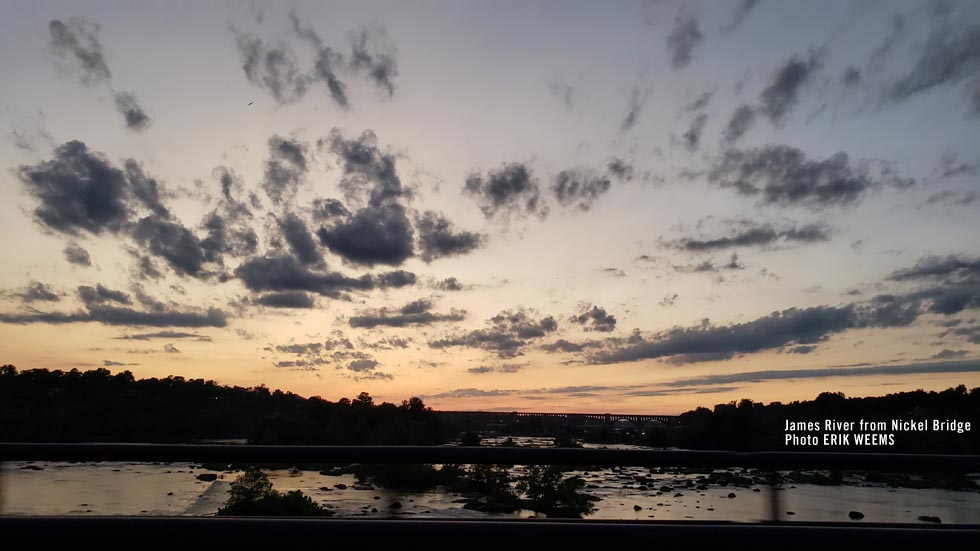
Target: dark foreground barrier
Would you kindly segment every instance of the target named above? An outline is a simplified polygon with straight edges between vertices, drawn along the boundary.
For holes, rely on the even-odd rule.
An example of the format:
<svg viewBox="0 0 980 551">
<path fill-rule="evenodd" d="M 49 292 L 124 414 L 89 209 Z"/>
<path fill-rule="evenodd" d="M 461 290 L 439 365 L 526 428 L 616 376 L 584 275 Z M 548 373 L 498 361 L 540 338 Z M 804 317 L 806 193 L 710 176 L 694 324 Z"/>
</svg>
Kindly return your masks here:
<svg viewBox="0 0 980 551">
<path fill-rule="evenodd" d="M 964 546 L 945 549 L 973 549 L 980 540 L 980 524 L 948 525 L 778 522 L 777 491 L 771 491 L 773 522 L 757 524 L 705 522 L 623 521 L 497 520 L 251 518 L 10 516 L 0 517 L 0 544 L 25 541 L 33 545 L 97 542 L 103 546 L 222 545 L 262 544 L 293 547 L 351 540 L 367 545 L 386 543 L 455 548 L 479 543 L 481 548 L 525 543 L 574 544 L 576 549 L 586 544 L 662 546 L 677 547 L 723 541 L 725 548 L 783 548 L 800 545 L 869 546 Z M 0 461 L 91 461 L 275 463 L 300 464 L 323 463 L 448 463 L 545 464 L 591 466 L 701 467 L 747 467 L 774 470 L 805 468 L 972 473 L 980 471 L 980 456 L 900 454 L 633 450 L 558 448 L 336 446 L 170 445 L 146 444 L 52 444 L 0 443 Z"/>
</svg>

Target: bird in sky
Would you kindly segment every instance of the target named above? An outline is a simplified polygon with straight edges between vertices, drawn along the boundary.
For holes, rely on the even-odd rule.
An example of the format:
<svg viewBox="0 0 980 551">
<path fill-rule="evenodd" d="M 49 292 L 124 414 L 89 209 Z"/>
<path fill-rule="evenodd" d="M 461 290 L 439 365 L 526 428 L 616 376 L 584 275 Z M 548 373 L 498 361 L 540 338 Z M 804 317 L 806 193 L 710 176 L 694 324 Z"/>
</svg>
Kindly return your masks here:
<svg viewBox="0 0 980 551">
<path fill-rule="evenodd" d="M 254 102 L 249 102 L 248 105 L 249 106 L 253 105 Z"/>
</svg>

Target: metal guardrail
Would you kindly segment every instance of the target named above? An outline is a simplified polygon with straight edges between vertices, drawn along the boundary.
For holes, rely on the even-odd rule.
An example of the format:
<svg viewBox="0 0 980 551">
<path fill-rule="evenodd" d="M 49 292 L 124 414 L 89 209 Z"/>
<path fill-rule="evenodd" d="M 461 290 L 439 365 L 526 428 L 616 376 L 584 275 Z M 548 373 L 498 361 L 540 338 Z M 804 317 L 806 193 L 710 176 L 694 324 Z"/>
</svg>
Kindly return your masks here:
<svg viewBox="0 0 980 551">
<path fill-rule="evenodd" d="M 962 455 L 802 452 L 755 452 L 605 449 L 587 448 L 472 447 L 452 446 L 270 446 L 246 445 L 131 444 L 0 443 L 0 461 L 140 461 L 145 462 L 178 461 L 256 463 L 430 463 L 547 465 L 709 467 L 747 467 L 765 469 L 828 469 L 956 472 L 961 473 L 980 472 L 980 455 Z"/>
<path fill-rule="evenodd" d="M 922 545 L 975 545 L 980 539 L 980 524 L 950 525 L 779 522 L 779 491 L 770 490 L 773 523 L 747 524 L 710 522 L 513 520 L 351 519 L 134 517 L 0 516 L 0 543 L 28 538 L 31 544 L 113 540 L 159 544 L 268 544 L 273 545 L 306 544 L 353 539 L 360 541 L 413 541 L 429 547 L 455 543 L 461 545 L 490 536 L 494 542 L 535 542 L 585 544 L 633 541 L 685 546 L 722 540 L 728 545 L 781 548 L 798 543 L 853 546 Z M 872 470 L 966 473 L 980 472 L 980 456 L 909 454 L 708 451 L 474 447 L 440 446 L 280 446 L 224 445 L 7 443 L 6 443 L 0 443 L 0 461 L 56 461 L 215 462 L 268 464 L 367 463 L 551 464 L 605 467 L 624 466 L 717 468 L 722 467 L 749 467 L 769 470 L 808 469 Z"/>
</svg>

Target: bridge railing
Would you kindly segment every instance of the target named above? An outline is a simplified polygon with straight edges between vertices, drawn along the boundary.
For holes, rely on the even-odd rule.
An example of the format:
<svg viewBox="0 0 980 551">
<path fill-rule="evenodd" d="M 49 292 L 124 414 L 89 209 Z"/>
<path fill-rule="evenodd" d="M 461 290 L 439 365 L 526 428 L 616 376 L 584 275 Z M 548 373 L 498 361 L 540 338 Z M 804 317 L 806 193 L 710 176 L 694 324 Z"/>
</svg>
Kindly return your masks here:
<svg viewBox="0 0 980 551">
<path fill-rule="evenodd" d="M 38 541 L 72 541 L 76 538 L 104 537 L 106 533 L 143 538 L 159 543 L 186 537 L 195 537 L 195 543 L 281 543 L 285 541 L 310 541 L 319 537 L 351 537 L 384 534 L 393 537 L 474 537 L 490 529 L 495 536 L 539 541 L 608 542 L 620 537 L 656 537 L 658 542 L 696 543 L 721 537 L 753 539 L 754 544 L 781 545 L 803 541 L 828 544 L 846 537 L 849 544 L 957 544 L 980 541 L 980 524 L 931 526 L 902 524 L 779 522 L 779 492 L 771 489 L 771 523 L 751 525 L 712 522 L 594 521 L 407 520 L 131 517 L 0 517 L 0 538 L 29 536 Z M 695 467 L 703 468 L 748 467 L 772 471 L 794 469 L 871 470 L 915 472 L 980 473 L 980 456 L 912 454 L 792 452 L 761 452 L 481 447 L 437 446 L 273 446 L 233 445 L 0 443 L 0 461 L 86 461 L 276 463 L 432 463 L 594 466 Z"/>
</svg>

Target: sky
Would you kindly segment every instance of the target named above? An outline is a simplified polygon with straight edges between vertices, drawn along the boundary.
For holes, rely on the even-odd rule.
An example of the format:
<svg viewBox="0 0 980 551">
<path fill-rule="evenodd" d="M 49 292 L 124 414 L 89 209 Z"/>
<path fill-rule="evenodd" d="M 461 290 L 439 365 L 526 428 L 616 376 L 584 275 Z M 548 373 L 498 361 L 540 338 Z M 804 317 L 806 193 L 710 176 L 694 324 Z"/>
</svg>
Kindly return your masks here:
<svg viewBox="0 0 980 551">
<path fill-rule="evenodd" d="M 823 391 L 861 396 L 980 383 L 980 4 L 973 2 L 644 1 L 581 2 L 0 2 L 0 295 L 0 363 L 29 368 L 130 371 L 138 377 L 184 376 L 243 386 L 266 386 L 333 400 L 367 391 L 380 402 L 420 396 L 435 409 L 671 413 L 747 398 L 767 402 L 811 399 Z"/>
</svg>

